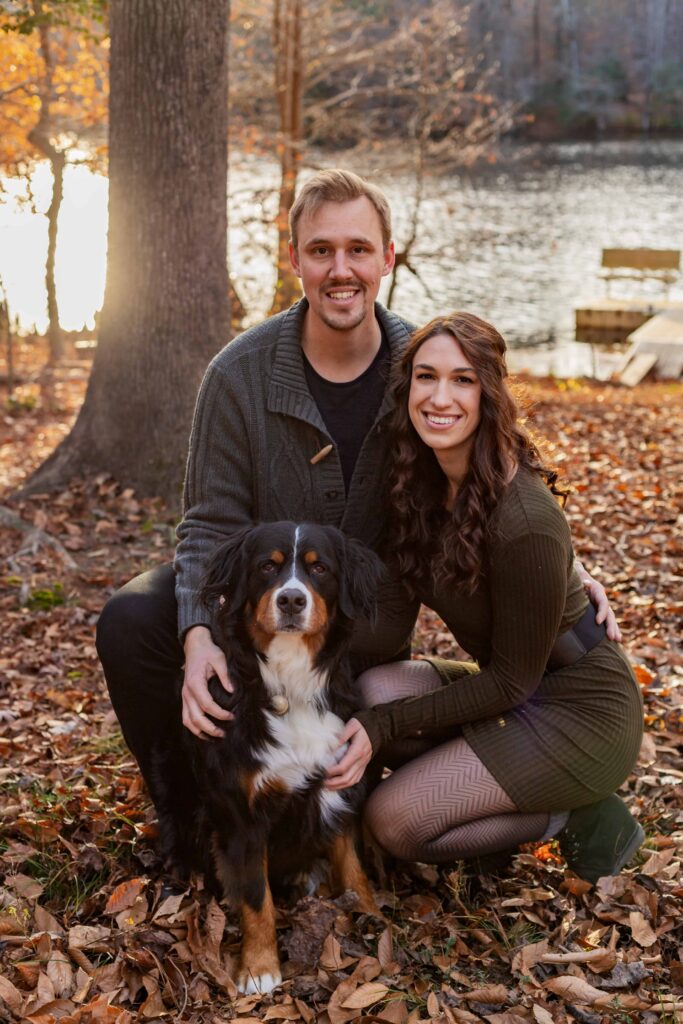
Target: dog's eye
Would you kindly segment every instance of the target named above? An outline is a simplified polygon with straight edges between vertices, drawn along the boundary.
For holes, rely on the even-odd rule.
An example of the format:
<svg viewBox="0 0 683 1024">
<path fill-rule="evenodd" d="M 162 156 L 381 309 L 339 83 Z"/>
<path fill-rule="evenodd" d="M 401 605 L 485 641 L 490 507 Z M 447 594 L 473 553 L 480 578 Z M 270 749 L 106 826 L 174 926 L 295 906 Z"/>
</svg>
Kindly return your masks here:
<svg viewBox="0 0 683 1024">
<path fill-rule="evenodd" d="M 310 571 L 312 575 L 321 575 L 326 574 L 328 570 L 326 565 L 321 562 L 314 562 L 310 567 Z"/>
<path fill-rule="evenodd" d="M 278 564 L 271 560 L 268 560 L 261 564 L 260 569 L 262 573 L 266 575 L 270 575 L 278 571 Z"/>
</svg>

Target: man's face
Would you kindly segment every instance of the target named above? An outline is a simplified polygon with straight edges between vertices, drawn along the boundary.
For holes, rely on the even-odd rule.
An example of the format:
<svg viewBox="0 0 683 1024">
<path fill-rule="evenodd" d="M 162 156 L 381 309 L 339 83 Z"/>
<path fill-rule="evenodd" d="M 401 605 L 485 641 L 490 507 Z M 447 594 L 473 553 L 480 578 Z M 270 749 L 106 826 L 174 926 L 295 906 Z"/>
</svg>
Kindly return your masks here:
<svg viewBox="0 0 683 1024">
<path fill-rule="evenodd" d="M 303 290 L 309 304 L 309 315 L 314 326 L 317 321 L 336 331 L 350 331 L 373 318 L 373 304 L 377 296 L 382 277 L 388 275 L 394 264 L 393 242 L 384 250 L 379 215 L 368 198 L 361 197 L 347 202 L 325 202 L 311 215 L 304 211 L 298 223 L 298 247 L 296 251 L 290 244 L 290 258 L 295 272 L 301 279 Z"/>
</svg>

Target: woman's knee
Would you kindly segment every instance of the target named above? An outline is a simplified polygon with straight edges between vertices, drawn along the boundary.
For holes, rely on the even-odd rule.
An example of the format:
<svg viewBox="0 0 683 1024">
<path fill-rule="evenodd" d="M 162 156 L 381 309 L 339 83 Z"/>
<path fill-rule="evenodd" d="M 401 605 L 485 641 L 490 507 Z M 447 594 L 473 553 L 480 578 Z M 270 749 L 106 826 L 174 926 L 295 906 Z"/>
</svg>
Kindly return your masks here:
<svg viewBox="0 0 683 1024">
<path fill-rule="evenodd" d="M 360 700 L 360 707 L 365 708 L 371 708 L 391 700 L 389 695 L 391 666 L 378 666 L 365 671 L 358 676 L 357 684 Z"/>
<path fill-rule="evenodd" d="M 387 853 L 400 859 L 413 859 L 416 851 L 420 849 L 422 839 L 419 833 L 419 823 L 409 807 L 403 804 L 399 813 L 393 800 L 387 792 L 387 783 L 382 783 L 375 789 L 366 802 L 363 813 L 364 821 L 375 840 Z"/>
</svg>

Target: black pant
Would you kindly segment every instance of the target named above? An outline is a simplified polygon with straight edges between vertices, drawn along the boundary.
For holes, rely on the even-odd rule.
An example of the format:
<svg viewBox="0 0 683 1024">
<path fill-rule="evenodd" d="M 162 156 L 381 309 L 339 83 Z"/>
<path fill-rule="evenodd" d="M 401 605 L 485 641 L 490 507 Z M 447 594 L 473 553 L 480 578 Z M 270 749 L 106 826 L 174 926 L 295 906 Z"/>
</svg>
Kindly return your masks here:
<svg viewBox="0 0 683 1024">
<path fill-rule="evenodd" d="M 189 809 L 193 806 L 191 767 L 182 741 L 181 692 L 185 652 L 177 637 L 177 609 L 173 566 L 169 563 L 157 567 L 133 579 L 113 595 L 102 611 L 97 628 L 97 647 L 112 703 L 127 744 L 137 760 L 155 805 L 160 811 L 164 792 L 175 791 L 179 803 L 187 799 Z M 397 579 L 390 579 L 380 588 L 378 621 L 372 626 L 361 620 L 355 624 L 352 646 L 352 665 L 357 672 L 378 663 L 407 658 L 410 654 L 409 642 L 418 607 L 417 602 L 409 600 Z M 161 787 L 157 782 L 162 773 L 167 786 Z"/>
<path fill-rule="evenodd" d="M 157 567 L 133 579 L 113 595 L 102 611 L 97 627 L 97 647 L 112 703 L 127 744 L 137 760 L 155 804 L 159 804 L 156 780 L 160 771 L 169 772 L 184 791 L 190 784 L 191 770 L 181 738 L 181 691 L 185 653 L 177 635 L 177 606 L 175 596 L 175 576 L 172 565 L 168 563 Z"/>
</svg>

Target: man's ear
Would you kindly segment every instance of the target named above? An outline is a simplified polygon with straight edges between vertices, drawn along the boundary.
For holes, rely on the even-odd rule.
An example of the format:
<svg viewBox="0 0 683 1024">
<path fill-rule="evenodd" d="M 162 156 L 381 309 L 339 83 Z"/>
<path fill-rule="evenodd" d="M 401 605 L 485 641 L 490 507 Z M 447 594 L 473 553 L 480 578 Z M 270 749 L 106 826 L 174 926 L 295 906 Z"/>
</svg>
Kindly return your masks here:
<svg viewBox="0 0 683 1024">
<path fill-rule="evenodd" d="M 382 276 L 387 276 L 394 268 L 396 258 L 394 241 L 392 239 L 384 251 L 384 263 L 382 272 Z"/>
<path fill-rule="evenodd" d="M 290 240 L 288 244 L 290 262 L 296 276 L 301 277 L 301 272 L 298 253 L 291 240 Z"/>
<path fill-rule="evenodd" d="M 386 573 L 385 566 L 376 554 L 356 539 L 345 538 L 345 547 L 344 570 L 340 584 L 340 589 L 338 602 L 341 613 L 350 619 L 362 616 L 374 620 L 376 616 L 378 588 Z"/>
<path fill-rule="evenodd" d="M 201 583 L 200 596 L 203 603 L 209 607 L 218 598 L 222 597 L 227 603 L 227 611 L 234 612 L 246 601 L 246 563 L 247 539 L 253 528 L 249 526 L 236 531 L 212 555 Z"/>
</svg>

